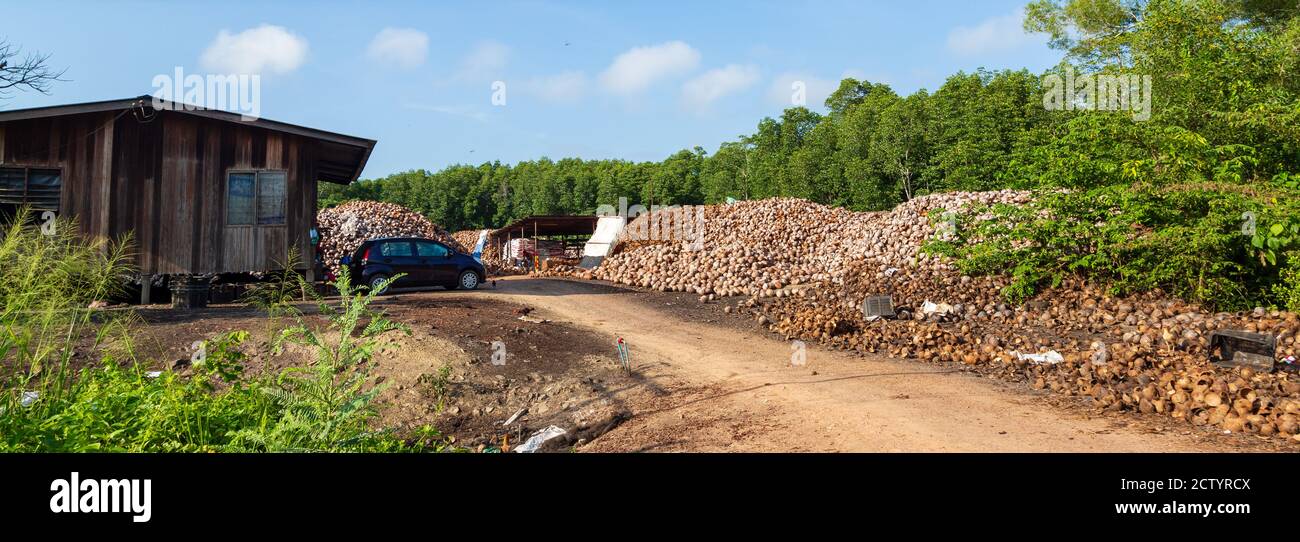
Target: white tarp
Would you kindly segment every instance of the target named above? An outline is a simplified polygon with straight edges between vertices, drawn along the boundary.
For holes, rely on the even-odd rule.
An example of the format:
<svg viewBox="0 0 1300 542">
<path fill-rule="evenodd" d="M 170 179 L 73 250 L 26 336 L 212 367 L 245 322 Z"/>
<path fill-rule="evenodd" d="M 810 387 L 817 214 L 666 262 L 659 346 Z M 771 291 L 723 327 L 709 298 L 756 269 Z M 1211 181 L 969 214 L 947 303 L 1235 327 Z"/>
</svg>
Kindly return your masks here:
<svg viewBox="0 0 1300 542">
<path fill-rule="evenodd" d="M 516 447 L 513 451 L 519 453 L 532 453 L 539 449 L 545 442 L 554 438 L 564 435 L 566 433 L 565 429 L 552 425 L 535 433 L 521 445 Z"/>
<path fill-rule="evenodd" d="M 489 230 L 482 230 L 476 244 L 473 248 L 472 257 L 477 261 L 481 263 L 482 261 L 482 253 L 486 244 Z"/>
<path fill-rule="evenodd" d="M 936 304 L 926 299 L 922 307 L 922 313 L 926 315 L 938 314 L 942 316 L 954 312 L 954 307 L 946 303 L 942 303 Z"/>
<path fill-rule="evenodd" d="M 595 232 L 585 245 L 583 255 L 587 257 L 605 257 L 626 224 L 625 216 L 606 216 L 598 219 Z"/>
</svg>

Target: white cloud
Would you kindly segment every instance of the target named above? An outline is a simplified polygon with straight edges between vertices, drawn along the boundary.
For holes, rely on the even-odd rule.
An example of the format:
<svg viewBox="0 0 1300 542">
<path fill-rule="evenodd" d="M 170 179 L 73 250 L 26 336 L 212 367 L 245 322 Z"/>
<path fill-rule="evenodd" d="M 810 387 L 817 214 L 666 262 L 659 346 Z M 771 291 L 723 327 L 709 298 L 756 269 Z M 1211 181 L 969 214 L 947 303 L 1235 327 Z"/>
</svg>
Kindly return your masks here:
<svg viewBox="0 0 1300 542">
<path fill-rule="evenodd" d="M 412 68 L 418 66 L 424 62 L 427 54 L 429 37 L 424 33 L 413 29 L 389 27 L 382 30 L 374 37 L 368 48 L 367 55 L 373 60 L 406 68 Z"/>
<path fill-rule="evenodd" d="M 456 78 L 460 80 L 479 80 L 498 76 L 507 64 L 510 53 L 510 48 L 502 43 L 491 41 L 484 41 L 477 44 L 462 61 L 460 70 Z"/>
<path fill-rule="evenodd" d="M 733 64 L 725 67 L 710 70 L 685 82 L 682 87 L 682 96 L 686 103 L 693 107 L 702 108 L 723 97 L 749 88 L 759 80 L 759 71 L 757 67 L 750 65 L 739 65 Z"/>
<path fill-rule="evenodd" d="M 609 91 L 621 94 L 640 92 L 662 78 L 684 75 L 697 67 L 701 57 L 700 53 L 689 45 L 680 41 L 672 41 L 656 45 L 633 48 L 619 55 L 613 62 L 600 76 L 600 84 Z"/>
<path fill-rule="evenodd" d="M 585 95 L 591 83 L 586 74 L 580 71 L 567 71 L 558 74 L 534 78 L 527 82 L 526 90 L 549 102 L 570 103 L 576 102 L 580 98 Z"/>
<path fill-rule="evenodd" d="M 825 101 L 839 86 L 841 79 L 829 79 L 817 77 L 808 73 L 792 72 L 787 72 L 779 75 L 774 79 L 768 91 L 768 100 L 785 108 L 797 106 L 794 102 L 797 83 L 802 89 L 805 100 L 804 106 L 813 109 L 822 107 Z M 853 76 L 846 72 L 845 77 Z"/>
<path fill-rule="evenodd" d="M 1035 41 L 1034 37 L 1024 31 L 1023 27 L 1024 13 L 1023 9 L 1019 9 L 1012 13 L 988 18 L 973 27 L 957 27 L 948 34 L 947 45 L 949 50 L 959 55 L 968 56 L 1011 50 Z"/>
<path fill-rule="evenodd" d="M 488 114 L 477 108 L 469 106 L 455 105 L 432 105 L 417 103 L 406 103 L 403 107 L 409 109 L 433 112 L 451 116 L 466 118 L 480 122 L 487 122 L 490 118 Z"/>
<path fill-rule="evenodd" d="M 222 73 L 259 74 L 264 72 L 283 73 L 294 71 L 304 62 L 308 49 L 308 41 L 283 27 L 265 24 L 235 34 L 223 29 L 202 54 L 200 62 L 206 69 Z"/>
</svg>

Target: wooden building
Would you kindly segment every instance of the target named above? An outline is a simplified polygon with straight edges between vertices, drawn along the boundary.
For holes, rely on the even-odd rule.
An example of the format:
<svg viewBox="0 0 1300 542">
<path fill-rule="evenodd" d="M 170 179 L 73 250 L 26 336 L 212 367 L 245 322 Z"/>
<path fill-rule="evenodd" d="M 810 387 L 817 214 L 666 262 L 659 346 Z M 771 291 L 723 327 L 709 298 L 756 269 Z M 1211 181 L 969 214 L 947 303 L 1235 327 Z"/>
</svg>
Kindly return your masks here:
<svg viewBox="0 0 1300 542">
<path fill-rule="evenodd" d="M 316 217 L 317 181 L 347 184 L 357 180 L 376 141 L 262 119 L 243 120 L 238 113 L 173 106 L 154 110 L 151 96 L 130 99 L 0 112 L 0 211 L 24 204 L 76 218 L 85 235 L 115 238 L 128 232 L 133 236 L 137 268 L 142 275 L 185 275 L 268 271 L 283 261 L 291 246 L 297 246 L 308 264 L 314 256 L 309 233 Z"/>
</svg>

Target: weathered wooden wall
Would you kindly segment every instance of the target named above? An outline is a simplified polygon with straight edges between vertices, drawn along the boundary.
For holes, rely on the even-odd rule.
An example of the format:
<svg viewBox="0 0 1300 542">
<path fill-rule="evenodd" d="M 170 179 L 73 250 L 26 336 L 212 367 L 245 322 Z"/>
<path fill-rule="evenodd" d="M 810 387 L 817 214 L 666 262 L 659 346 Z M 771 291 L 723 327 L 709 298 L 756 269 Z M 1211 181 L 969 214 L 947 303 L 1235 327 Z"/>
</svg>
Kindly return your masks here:
<svg viewBox="0 0 1300 542">
<path fill-rule="evenodd" d="M 0 123 L 0 160 L 5 165 L 60 168 L 63 173 L 62 214 L 75 216 L 86 235 L 114 237 L 129 233 L 133 236 L 138 269 L 144 274 L 180 274 L 264 271 L 278 268 L 292 243 L 297 246 L 304 262 L 313 261 L 308 230 L 313 226 L 316 206 L 316 158 L 322 146 L 311 138 L 180 113 L 160 112 L 149 122 L 139 122 L 132 113 L 111 112 L 61 116 Z M 286 224 L 282 226 L 226 226 L 225 221 L 225 183 L 229 170 L 286 170 Z"/>
<path fill-rule="evenodd" d="M 7 166 L 48 167 L 62 169 L 62 195 L 60 205 L 60 214 L 76 216 L 85 231 L 103 231 L 110 214 L 106 196 L 111 193 L 112 187 L 93 180 L 110 178 L 112 164 L 107 151 L 112 148 L 113 129 L 115 113 L 101 113 L 9 122 L 3 124 L 3 146 L 0 150 L 0 164 Z"/>
</svg>

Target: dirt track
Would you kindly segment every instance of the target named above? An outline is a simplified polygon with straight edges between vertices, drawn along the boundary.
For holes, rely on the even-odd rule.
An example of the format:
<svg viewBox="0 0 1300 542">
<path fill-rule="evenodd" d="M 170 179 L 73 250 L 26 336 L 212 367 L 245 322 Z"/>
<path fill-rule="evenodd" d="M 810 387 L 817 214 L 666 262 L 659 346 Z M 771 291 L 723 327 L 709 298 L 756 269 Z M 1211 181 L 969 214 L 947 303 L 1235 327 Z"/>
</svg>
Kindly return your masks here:
<svg viewBox="0 0 1300 542">
<path fill-rule="evenodd" d="M 739 317 L 713 318 L 681 306 L 695 301 L 633 291 L 590 282 L 516 277 L 497 281 L 497 286 L 473 292 L 429 292 L 415 295 L 496 298 L 535 307 L 535 315 L 595 332 L 608 340 L 612 351 L 615 336 L 624 337 L 630 346 L 636 372 L 664 393 L 633 405 L 633 418 L 580 449 L 586 451 L 1136 451 L 1209 451 L 1233 449 L 1228 441 L 1181 424 L 1145 421 L 1053 406 L 1046 397 L 1009 385 L 927 364 L 825 350 L 809 343 L 804 366 L 792 366 L 793 344 L 739 321 Z"/>
</svg>

